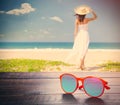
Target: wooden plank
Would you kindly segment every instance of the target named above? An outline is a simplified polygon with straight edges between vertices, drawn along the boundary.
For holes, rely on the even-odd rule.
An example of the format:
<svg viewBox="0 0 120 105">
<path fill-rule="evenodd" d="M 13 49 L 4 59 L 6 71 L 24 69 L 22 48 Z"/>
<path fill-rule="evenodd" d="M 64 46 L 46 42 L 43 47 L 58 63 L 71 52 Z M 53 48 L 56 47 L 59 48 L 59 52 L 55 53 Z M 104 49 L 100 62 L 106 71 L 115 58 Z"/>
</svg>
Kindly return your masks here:
<svg viewBox="0 0 120 105">
<path fill-rule="evenodd" d="M 16 94 L 14 93 L 18 94 L 22 93 L 23 94 L 32 93 L 36 92 L 34 93 L 45 94 L 60 93 L 62 93 L 63 92 L 61 88 L 60 81 L 59 79 L 4 79 L 6 80 L 2 79 L 0 81 L 0 93 L 3 94 L 1 93 L 6 94 Z M 107 78 L 104 80 L 107 80 L 109 82 L 109 86 L 112 88 L 107 92 L 116 93 L 120 93 L 119 90 L 120 84 L 119 80 L 120 82 L 120 78 Z"/>
<path fill-rule="evenodd" d="M 108 95 L 110 94 L 105 94 L 100 98 L 91 98 L 87 96 L 84 94 L 76 94 L 72 95 L 60 94 L 51 94 L 49 95 L 31 95 L 15 96 L 8 96 L 0 97 L 0 101 L 1 105 L 120 105 L 120 100 L 116 97 L 120 97 L 120 94 L 116 94 Z"/>
<path fill-rule="evenodd" d="M 77 72 L 71 73 L 77 76 L 83 77 L 86 76 L 91 75 L 103 77 L 106 81 L 108 81 L 111 88 L 110 90 L 105 90 L 105 91 L 104 95 L 99 98 L 91 98 L 87 96 L 84 92 L 85 91 L 78 90 L 72 95 L 65 95 L 61 88 L 59 79 L 59 75 L 63 73 L 59 72 L 55 72 L 50 73 L 48 72 L 46 73 L 0 73 L 0 105 L 120 105 L 120 81 L 120 73 L 118 73 L 112 72 L 114 73 L 108 72 Z"/>
<path fill-rule="evenodd" d="M 9 95 L 22 95 L 29 94 L 29 95 L 33 94 L 37 95 L 44 94 L 59 94 L 64 93 L 62 89 L 60 88 L 62 87 L 52 87 L 50 84 L 50 87 L 38 86 L 29 86 L 31 87 L 26 86 L 18 87 L 20 86 L 12 87 L 6 87 L 0 88 L 0 96 Z M 105 93 L 108 94 L 120 94 L 120 90 L 119 92 L 120 88 L 120 86 L 109 86 L 112 88 L 109 90 L 105 90 Z M 79 90 L 79 89 L 74 93 L 86 93 L 82 90 Z"/>
<path fill-rule="evenodd" d="M 0 73 L 0 79 L 31 79 L 29 78 L 36 79 L 52 79 L 53 78 L 58 79 L 61 74 L 65 73 L 66 72 L 37 72 L 39 73 L 35 72 L 36 73 L 32 72 L 34 73 Z M 75 75 L 75 76 L 82 77 L 89 76 L 90 74 L 90 76 L 105 77 L 109 77 L 113 78 L 120 77 L 120 72 L 88 72 L 85 71 L 81 72 L 67 72 L 67 73 L 71 73 Z"/>
<path fill-rule="evenodd" d="M 0 79 L 0 87 L 3 86 L 9 86 L 20 85 L 18 86 L 27 85 L 41 85 L 39 84 L 46 86 L 47 85 L 48 87 L 48 84 L 54 86 L 55 85 L 59 86 L 60 80 L 61 79 Z M 108 82 L 109 85 L 120 85 L 120 81 L 119 83 L 120 79 L 120 78 L 103 78 L 104 80 Z M 79 83 L 81 83 L 80 81 Z"/>
</svg>

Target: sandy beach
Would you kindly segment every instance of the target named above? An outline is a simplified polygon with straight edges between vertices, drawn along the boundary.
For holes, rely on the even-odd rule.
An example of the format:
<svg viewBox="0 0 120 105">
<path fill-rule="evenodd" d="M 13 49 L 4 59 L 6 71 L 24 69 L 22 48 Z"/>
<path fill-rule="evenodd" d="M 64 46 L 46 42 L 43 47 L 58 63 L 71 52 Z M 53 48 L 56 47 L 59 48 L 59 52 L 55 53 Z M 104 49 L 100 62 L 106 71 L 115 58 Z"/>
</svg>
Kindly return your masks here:
<svg viewBox="0 0 120 105">
<path fill-rule="evenodd" d="M 71 49 L 1 49 L 0 52 L 0 59 L 36 59 L 49 60 L 58 61 L 62 61 L 64 62 L 68 54 L 70 53 Z M 97 67 L 98 65 L 108 61 L 120 61 L 120 50 L 112 50 L 108 49 L 110 50 L 98 49 L 89 49 L 87 54 L 86 56 L 85 63 L 86 67 Z"/>
</svg>

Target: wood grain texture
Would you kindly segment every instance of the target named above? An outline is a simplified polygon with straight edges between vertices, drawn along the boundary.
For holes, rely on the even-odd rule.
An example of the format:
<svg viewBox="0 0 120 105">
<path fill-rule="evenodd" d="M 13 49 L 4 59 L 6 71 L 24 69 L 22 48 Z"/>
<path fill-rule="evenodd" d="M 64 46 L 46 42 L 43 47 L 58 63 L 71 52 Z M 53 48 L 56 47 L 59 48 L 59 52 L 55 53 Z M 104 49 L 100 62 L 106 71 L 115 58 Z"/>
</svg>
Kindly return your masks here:
<svg viewBox="0 0 120 105">
<path fill-rule="evenodd" d="M 84 93 L 85 92 L 81 90 L 77 90 L 74 94 L 70 95 L 64 94 L 64 93 L 61 88 L 60 83 L 59 76 L 64 72 L 43 72 L 41 73 L 0 73 L 0 105 L 120 105 L 120 73 L 118 72 L 75 72 L 71 73 L 75 75 L 80 77 L 84 77 L 90 75 L 100 77 L 108 81 L 109 85 L 112 88 L 109 90 L 105 90 L 105 93 L 99 98 L 91 98 Z"/>
</svg>

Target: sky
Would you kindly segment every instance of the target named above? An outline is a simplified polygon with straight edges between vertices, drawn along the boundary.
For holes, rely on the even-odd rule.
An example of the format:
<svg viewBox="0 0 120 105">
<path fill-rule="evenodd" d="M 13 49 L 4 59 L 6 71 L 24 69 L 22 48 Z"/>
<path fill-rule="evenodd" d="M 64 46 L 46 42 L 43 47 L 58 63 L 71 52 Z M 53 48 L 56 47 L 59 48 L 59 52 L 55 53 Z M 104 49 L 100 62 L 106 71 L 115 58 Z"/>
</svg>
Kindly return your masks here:
<svg viewBox="0 0 120 105">
<path fill-rule="evenodd" d="M 88 30 L 91 42 L 120 42 L 120 11 L 119 13 L 120 7 L 120 0 L 8 0 L 0 0 L 0 42 L 73 42 L 74 24 L 75 19 L 74 12 L 74 8 L 75 8 L 81 5 L 87 5 L 91 7 L 96 13 L 98 17 L 97 20 L 93 21 L 89 23 L 89 28 Z M 87 17 L 92 17 L 92 14 L 88 14 Z"/>
</svg>

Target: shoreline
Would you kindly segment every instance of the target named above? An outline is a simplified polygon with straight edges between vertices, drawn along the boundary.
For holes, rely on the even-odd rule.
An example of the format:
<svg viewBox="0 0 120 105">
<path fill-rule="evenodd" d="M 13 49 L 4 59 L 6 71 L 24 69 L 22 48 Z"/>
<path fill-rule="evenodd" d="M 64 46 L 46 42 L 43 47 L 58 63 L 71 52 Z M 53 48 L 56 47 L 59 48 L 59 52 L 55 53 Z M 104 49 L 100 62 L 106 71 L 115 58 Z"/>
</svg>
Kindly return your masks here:
<svg viewBox="0 0 120 105">
<path fill-rule="evenodd" d="M 31 49 L 33 48 L 29 48 L 27 49 L 0 49 L 0 51 L 22 51 L 27 50 L 25 51 L 29 50 L 27 51 L 32 50 L 32 51 L 37 50 L 66 50 L 67 51 L 68 50 L 68 51 L 73 49 L 71 47 L 70 49 L 68 48 L 69 49 L 59 48 L 35 48 Z M 88 49 L 88 51 L 120 51 L 120 49 Z"/>
<path fill-rule="evenodd" d="M 0 49 L 0 59 L 14 59 L 18 58 L 21 59 L 19 58 L 24 59 L 35 59 L 56 60 L 64 61 L 67 56 L 68 56 L 72 49 Z M 95 62 L 95 64 L 97 60 L 97 62 L 102 61 L 120 61 L 120 49 L 115 49 L 117 50 L 113 49 L 88 49 L 88 51 L 86 57 L 86 61 L 88 62 L 92 61 L 90 62 Z"/>
</svg>

